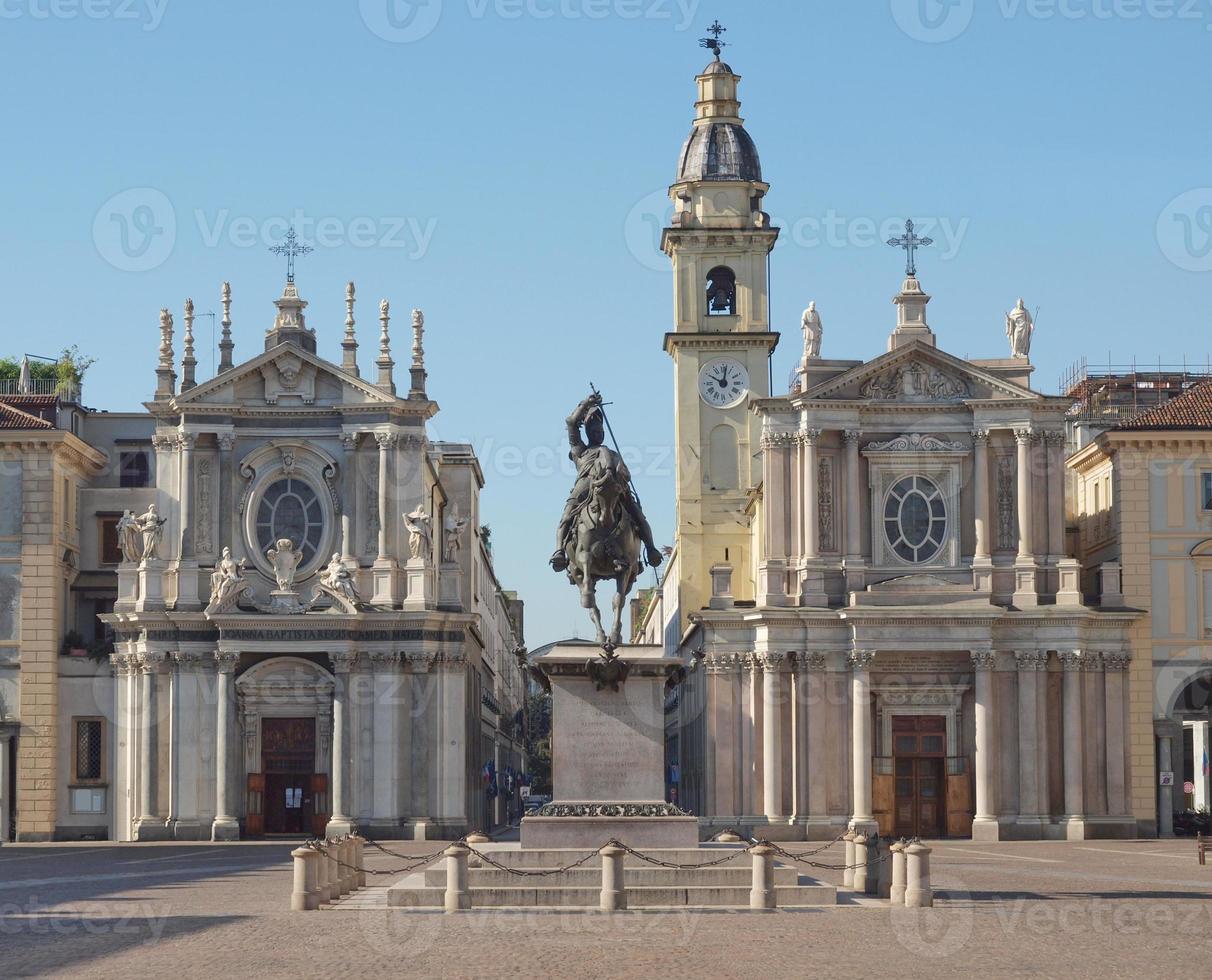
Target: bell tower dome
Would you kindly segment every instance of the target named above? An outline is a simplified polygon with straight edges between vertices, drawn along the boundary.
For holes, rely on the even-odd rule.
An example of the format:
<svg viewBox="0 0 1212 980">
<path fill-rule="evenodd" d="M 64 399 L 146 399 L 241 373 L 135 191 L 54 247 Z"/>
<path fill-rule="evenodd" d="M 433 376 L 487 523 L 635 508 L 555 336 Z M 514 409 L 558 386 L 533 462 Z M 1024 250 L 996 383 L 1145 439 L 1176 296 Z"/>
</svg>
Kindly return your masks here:
<svg viewBox="0 0 1212 980">
<path fill-rule="evenodd" d="M 779 339 L 770 329 L 769 292 L 769 256 L 779 234 L 762 208 L 769 185 L 764 182 L 758 150 L 740 115 L 739 76 L 720 58 L 719 24 L 702 44 L 715 52 L 715 59 L 696 77 L 697 97 L 691 131 L 679 156 L 675 181 L 668 190 L 675 205 L 671 225 L 663 231 L 662 247 L 673 265 L 674 323 L 664 342 L 675 366 L 675 429 L 680 608 L 686 614 L 707 606 L 711 593 L 711 568 L 728 565 L 733 569 L 733 594 L 737 600 L 755 599 L 751 573 L 753 538 L 747 515 L 749 489 L 761 483 L 761 421 L 751 409 L 751 400 L 769 397 L 769 359 Z"/>
</svg>

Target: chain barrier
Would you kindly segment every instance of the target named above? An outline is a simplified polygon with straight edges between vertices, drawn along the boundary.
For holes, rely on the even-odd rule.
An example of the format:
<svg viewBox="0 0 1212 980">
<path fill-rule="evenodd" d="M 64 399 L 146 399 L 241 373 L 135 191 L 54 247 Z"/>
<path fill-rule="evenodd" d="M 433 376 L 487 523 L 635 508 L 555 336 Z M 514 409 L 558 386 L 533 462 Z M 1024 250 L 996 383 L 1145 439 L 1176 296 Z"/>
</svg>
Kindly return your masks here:
<svg viewBox="0 0 1212 980">
<path fill-rule="evenodd" d="M 727 852 L 724 856 L 716 860 L 693 864 L 680 864 L 650 857 L 617 840 L 611 840 L 605 846 L 613 845 L 620 848 L 632 856 L 644 862 L 655 866 L 673 870 L 691 870 L 716 867 L 733 861 L 736 857 L 750 852 L 753 845 Z"/>
<path fill-rule="evenodd" d="M 772 849 L 776 855 L 818 870 L 839 871 L 856 870 L 870 866 L 868 861 L 860 862 L 851 865 L 842 864 L 838 865 L 810 861 L 801 856 L 789 851 L 770 841 L 761 841 L 760 843 Z M 874 863 L 882 863 L 890 859 L 891 855 L 885 848 Z"/>
<path fill-rule="evenodd" d="M 581 867 L 600 855 L 598 850 L 591 851 L 580 859 L 564 867 L 551 869 L 530 869 L 512 868 L 497 861 L 484 852 L 477 850 L 472 846 L 462 841 L 463 846 L 467 847 L 474 855 L 485 863 L 494 868 L 516 877 L 531 878 L 546 877 L 566 872 Z"/>
</svg>

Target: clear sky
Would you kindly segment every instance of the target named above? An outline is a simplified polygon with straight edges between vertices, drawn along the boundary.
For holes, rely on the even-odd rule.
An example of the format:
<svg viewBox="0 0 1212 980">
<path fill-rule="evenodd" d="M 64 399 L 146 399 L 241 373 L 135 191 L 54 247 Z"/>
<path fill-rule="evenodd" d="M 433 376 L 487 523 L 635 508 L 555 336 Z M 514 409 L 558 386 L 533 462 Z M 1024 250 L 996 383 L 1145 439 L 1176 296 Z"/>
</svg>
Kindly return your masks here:
<svg viewBox="0 0 1212 980">
<path fill-rule="evenodd" d="M 594 381 L 606 394 L 660 543 L 672 542 L 671 365 L 660 344 L 671 321 L 671 276 L 657 247 L 666 189 L 692 117 L 693 77 L 710 58 L 696 43 L 716 16 L 728 27 L 726 58 L 743 77 L 744 112 L 772 187 L 766 205 L 784 231 L 773 261 L 773 316 L 785 336 L 773 363 L 779 391 L 798 357 L 798 314 L 815 298 L 825 321 L 824 357 L 871 358 L 884 350 L 904 256 L 876 243 L 889 226 L 914 216 L 939 243 L 918 261 L 940 345 L 960 355 L 1004 356 L 1003 315 L 1019 295 L 1039 309 L 1035 385 L 1050 394 L 1074 360 L 1205 361 L 1212 262 L 1211 0 L 776 0 L 417 0 L 0 0 L 0 59 L 5 67 L 3 218 L 0 224 L 0 353 L 52 353 L 72 342 L 99 359 L 86 378 L 86 401 L 109 410 L 132 410 L 153 393 L 159 310 L 193 296 L 199 312 L 219 308 L 219 283 L 232 281 L 237 359 L 257 353 L 283 281 L 282 261 L 266 250 L 292 219 L 317 251 L 300 261 L 298 279 L 323 356 L 340 361 L 344 282 L 357 281 L 363 373 L 374 356 L 378 299 L 393 301 L 397 361 L 406 365 L 408 309 L 425 309 L 430 392 L 442 405 L 432 436 L 475 443 L 487 474 L 483 519 L 492 524 L 499 577 L 527 600 L 530 645 L 589 630 L 574 591 L 544 565 L 568 484 L 562 420 Z M 209 320 L 198 319 L 202 352 L 208 349 Z"/>
</svg>

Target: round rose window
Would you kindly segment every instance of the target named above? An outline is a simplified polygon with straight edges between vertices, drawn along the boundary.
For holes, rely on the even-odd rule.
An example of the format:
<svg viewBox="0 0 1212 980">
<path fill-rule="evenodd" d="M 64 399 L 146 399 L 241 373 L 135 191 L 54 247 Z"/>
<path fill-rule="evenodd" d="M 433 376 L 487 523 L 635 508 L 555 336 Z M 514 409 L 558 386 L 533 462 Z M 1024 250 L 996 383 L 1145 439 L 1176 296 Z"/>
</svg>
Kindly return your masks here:
<svg viewBox="0 0 1212 980">
<path fill-rule="evenodd" d="M 308 565 L 314 558 L 321 543 L 324 529 L 322 507 L 319 497 L 309 484 L 295 477 L 288 477 L 274 482 L 264 492 L 257 506 L 255 529 L 258 547 L 263 554 L 280 539 L 287 538 L 303 553 L 301 565 Z"/>
</svg>

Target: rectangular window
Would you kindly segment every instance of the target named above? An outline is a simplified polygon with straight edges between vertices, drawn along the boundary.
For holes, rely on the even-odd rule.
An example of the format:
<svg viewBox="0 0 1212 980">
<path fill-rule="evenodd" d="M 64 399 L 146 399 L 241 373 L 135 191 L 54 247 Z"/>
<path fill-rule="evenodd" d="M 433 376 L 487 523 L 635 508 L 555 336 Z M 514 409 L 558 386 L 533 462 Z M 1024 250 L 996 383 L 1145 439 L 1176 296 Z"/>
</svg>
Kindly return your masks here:
<svg viewBox="0 0 1212 980">
<path fill-rule="evenodd" d="M 117 528 L 119 517 L 115 516 L 100 516 L 99 521 L 99 560 L 101 565 L 117 565 L 122 559 Z"/>
<path fill-rule="evenodd" d="M 78 718 L 73 720 L 74 733 L 73 748 L 73 783 L 100 782 L 104 777 L 103 735 L 103 720 L 98 718 Z"/>
<path fill-rule="evenodd" d="M 1201 506 L 1204 511 L 1212 511 L 1212 472 L 1205 472 L 1201 474 Z"/>
<path fill-rule="evenodd" d="M 120 487 L 125 488 L 143 488 L 149 486 L 149 464 L 148 453 L 144 451 L 122 451 L 120 455 Z"/>
<path fill-rule="evenodd" d="M 104 814 L 106 810 L 106 788 L 73 788 L 70 795 L 71 807 L 71 812 L 75 814 Z"/>
</svg>

